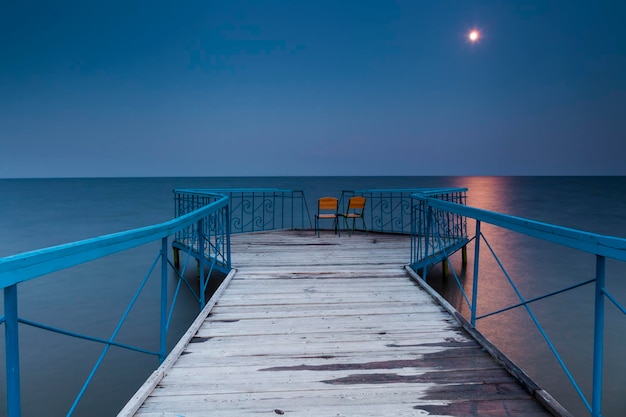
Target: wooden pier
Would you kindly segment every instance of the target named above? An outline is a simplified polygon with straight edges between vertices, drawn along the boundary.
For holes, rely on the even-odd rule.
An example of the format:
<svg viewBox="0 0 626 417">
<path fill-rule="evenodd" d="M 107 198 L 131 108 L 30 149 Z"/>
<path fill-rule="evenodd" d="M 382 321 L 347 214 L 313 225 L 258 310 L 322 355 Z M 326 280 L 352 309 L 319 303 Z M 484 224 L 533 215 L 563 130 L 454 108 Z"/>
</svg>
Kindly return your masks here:
<svg viewBox="0 0 626 417">
<path fill-rule="evenodd" d="M 340 236 L 324 231 L 319 239 L 312 232 L 290 231 L 233 235 L 231 244 L 234 274 L 230 274 L 217 299 L 207 306 L 172 353 L 121 412 L 121 416 L 221 417 L 240 416 L 427 416 L 500 416 L 535 417 L 552 415 L 469 335 L 454 318 L 410 277 L 404 267 L 409 257 L 409 237 L 400 235 L 345 233 Z"/>
</svg>

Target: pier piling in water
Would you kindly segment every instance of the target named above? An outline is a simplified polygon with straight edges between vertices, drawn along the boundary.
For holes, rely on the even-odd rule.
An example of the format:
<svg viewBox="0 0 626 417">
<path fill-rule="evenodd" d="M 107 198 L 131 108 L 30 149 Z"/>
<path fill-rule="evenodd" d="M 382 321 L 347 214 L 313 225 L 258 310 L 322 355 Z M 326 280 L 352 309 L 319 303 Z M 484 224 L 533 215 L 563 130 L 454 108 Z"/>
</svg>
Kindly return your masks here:
<svg viewBox="0 0 626 417">
<path fill-rule="evenodd" d="M 180 270 L 180 252 L 178 248 L 174 247 L 173 250 L 174 265 L 177 270 Z"/>
</svg>

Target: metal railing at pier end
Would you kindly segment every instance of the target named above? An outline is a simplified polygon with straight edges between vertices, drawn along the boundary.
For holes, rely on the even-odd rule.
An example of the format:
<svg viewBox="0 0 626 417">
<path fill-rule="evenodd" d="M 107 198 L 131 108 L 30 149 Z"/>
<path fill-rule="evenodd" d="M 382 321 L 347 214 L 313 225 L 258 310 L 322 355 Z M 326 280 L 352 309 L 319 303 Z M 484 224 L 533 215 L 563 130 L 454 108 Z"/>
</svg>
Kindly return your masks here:
<svg viewBox="0 0 626 417">
<path fill-rule="evenodd" d="M 306 199 L 302 190 L 287 190 L 275 188 L 225 188 L 219 189 L 211 188 L 209 189 L 174 189 L 175 199 L 176 217 L 195 210 L 198 206 L 210 201 L 212 195 L 227 195 L 230 200 L 230 209 L 231 233 L 245 233 L 272 230 L 313 228 Z M 182 231 L 177 234 L 177 241 L 184 241 L 189 235 Z"/>
<path fill-rule="evenodd" d="M 376 232 L 398 234 L 415 235 L 421 232 L 413 228 L 414 218 L 415 202 L 411 196 L 415 194 L 424 195 L 465 205 L 467 188 L 410 188 L 408 189 L 381 189 L 347 190 L 342 191 L 340 202 L 340 212 L 345 212 L 349 198 L 353 196 L 361 196 L 366 198 L 364 217 L 368 230 Z M 458 216 L 449 216 L 456 222 L 454 227 L 450 227 L 451 232 L 454 228 L 455 233 L 463 233 L 462 218 Z"/>
</svg>

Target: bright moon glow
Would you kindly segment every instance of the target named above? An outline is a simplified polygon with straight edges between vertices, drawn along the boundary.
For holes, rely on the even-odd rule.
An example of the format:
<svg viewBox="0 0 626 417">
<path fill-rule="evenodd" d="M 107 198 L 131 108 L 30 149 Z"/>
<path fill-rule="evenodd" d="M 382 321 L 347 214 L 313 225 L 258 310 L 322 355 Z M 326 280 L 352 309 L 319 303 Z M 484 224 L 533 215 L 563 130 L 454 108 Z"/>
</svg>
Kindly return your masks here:
<svg viewBox="0 0 626 417">
<path fill-rule="evenodd" d="M 479 38 L 480 35 L 478 31 L 476 30 L 472 30 L 469 34 L 469 40 L 472 42 L 476 42 Z"/>
</svg>

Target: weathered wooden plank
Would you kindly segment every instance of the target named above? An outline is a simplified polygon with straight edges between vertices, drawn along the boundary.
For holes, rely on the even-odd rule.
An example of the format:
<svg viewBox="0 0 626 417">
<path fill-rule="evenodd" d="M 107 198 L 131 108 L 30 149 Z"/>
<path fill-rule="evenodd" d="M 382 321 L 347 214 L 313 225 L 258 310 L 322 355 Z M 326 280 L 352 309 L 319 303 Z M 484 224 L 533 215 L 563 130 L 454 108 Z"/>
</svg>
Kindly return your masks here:
<svg viewBox="0 0 626 417">
<path fill-rule="evenodd" d="M 304 288 L 310 288 L 319 285 L 319 279 L 316 277 L 301 277 L 297 280 L 290 279 L 278 280 L 272 279 L 265 276 L 261 276 L 258 281 L 251 281 L 244 287 L 235 287 L 229 290 L 229 294 L 246 293 L 256 291 L 261 291 L 275 293 L 282 293 L 298 291 Z M 358 277 L 359 289 L 364 292 L 374 289 L 388 289 L 391 291 L 395 289 L 406 290 L 406 273 L 399 271 L 396 279 L 387 279 L 387 276 L 380 273 L 369 277 L 362 276 Z M 345 278 L 338 276 L 334 276 L 332 288 L 337 288 L 350 287 L 354 290 L 355 278 Z M 241 274 L 250 277 L 251 275 L 245 271 L 239 270 Z"/>
<path fill-rule="evenodd" d="M 438 349 L 431 344 L 419 345 L 407 343 L 406 345 L 391 349 L 385 349 L 373 343 L 355 342 L 324 343 L 320 342 L 293 344 L 282 346 L 280 351 L 272 350 L 270 345 L 265 345 L 256 350 L 246 350 L 246 344 L 232 344 L 219 340 L 222 344 L 217 348 L 209 350 L 189 350 L 178 366 L 194 366 L 194 360 L 197 366 L 207 363 L 214 367 L 238 365 L 245 362 L 246 366 L 255 367 L 259 363 L 276 365 L 282 360 L 283 365 L 296 363 L 301 364 L 321 364 L 363 361 L 377 362 L 386 361 L 410 361 L 419 360 L 419 365 L 425 365 L 432 362 L 436 362 L 437 366 L 446 365 L 445 360 L 449 361 L 449 366 L 453 366 L 458 360 L 463 362 L 458 366 L 475 367 L 478 363 L 482 366 L 488 366 L 489 362 L 484 359 L 488 358 L 481 351 L 479 356 L 463 351 L 441 358 L 437 357 Z M 370 344 L 373 350 L 367 349 Z M 241 353 L 237 353 L 238 348 Z M 439 361 L 443 358 L 444 362 Z"/>
<path fill-rule="evenodd" d="M 155 402 L 184 400 L 184 396 L 198 395 L 216 402 L 221 396 L 227 394 L 240 394 L 253 395 L 257 393 L 276 393 L 300 391 L 309 392 L 328 390 L 329 391 L 360 389 L 380 390 L 380 385 L 386 385 L 395 393 L 406 392 L 412 395 L 428 390 L 434 382 L 440 386 L 446 384 L 457 388 L 460 392 L 455 392 L 448 398 L 462 398 L 467 395 L 467 385 L 481 385 L 484 389 L 486 385 L 506 385 L 512 383 L 510 375 L 501 369 L 455 371 L 455 373 L 429 372 L 418 373 L 372 372 L 356 372 L 349 374 L 341 372 L 327 372 L 322 375 L 308 374 L 304 377 L 297 373 L 286 373 L 282 375 L 249 375 L 245 373 L 219 373 L 209 382 L 205 382 L 207 369 L 203 368 L 204 372 L 177 374 L 180 378 L 185 378 L 185 384 L 172 386 L 165 384 L 153 396 Z M 517 386 L 516 398 L 527 398 L 531 395 Z M 483 391 L 477 393 L 473 391 L 477 398 Z M 494 397 L 484 397 L 481 399 L 491 399 Z M 298 383 L 294 386 L 296 379 Z"/>
<path fill-rule="evenodd" d="M 396 363 L 400 365 L 413 367 L 422 366 L 440 367 L 444 369 L 471 369 L 486 368 L 498 365 L 485 356 L 483 351 L 467 349 L 461 350 L 447 356 L 437 356 L 438 351 L 436 347 L 426 346 L 420 347 L 419 353 L 409 349 L 389 351 L 378 350 L 372 351 L 353 349 L 330 355 L 329 350 L 309 353 L 295 350 L 278 354 L 270 351 L 251 354 L 234 355 L 229 353 L 237 349 L 244 349 L 246 345 L 233 346 L 227 344 L 228 350 L 202 351 L 189 351 L 179 359 L 178 368 L 190 367 L 195 368 L 207 367 L 220 368 L 236 367 L 255 368 L 290 366 L 358 366 L 362 363 Z M 355 354 L 364 362 L 358 363 L 354 362 Z"/>
<path fill-rule="evenodd" d="M 204 412 L 208 415 L 222 416 L 230 410 L 238 410 L 241 416 L 265 411 L 268 416 L 274 410 L 279 410 L 287 415 L 306 416 L 330 415 L 360 416 L 371 410 L 377 410 L 383 415 L 404 415 L 422 416 L 427 415 L 426 408 L 449 406 L 456 403 L 497 401 L 501 402 L 505 396 L 512 400 L 527 400 L 529 405 L 521 406 L 520 411 L 525 413 L 529 409 L 536 411 L 541 407 L 530 405 L 531 399 L 525 391 L 521 390 L 518 384 L 511 382 L 494 384 L 466 384 L 449 386 L 442 392 L 439 384 L 414 384 L 401 390 L 394 386 L 384 389 L 371 389 L 360 387 L 352 389 L 298 390 L 281 391 L 278 396 L 276 392 L 221 393 L 217 395 L 186 395 L 167 397 L 155 397 L 139 411 L 146 412 L 177 412 L 186 416 L 191 412 Z M 452 401 L 440 398 L 450 396 L 462 401 Z M 516 416 L 515 410 L 512 410 L 504 416 Z M 422 397 L 414 392 L 418 390 L 427 393 Z M 324 411 L 333 413 L 325 415 Z"/>
<path fill-rule="evenodd" d="M 307 317 L 316 315 L 337 316 L 356 316 L 365 314 L 374 315 L 389 315 L 416 312 L 442 311 L 439 307 L 432 304 L 430 299 L 422 299 L 417 301 L 405 302 L 357 303 L 343 304 L 338 305 L 323 303 L 309 303 L 295 308 L 293 304 L 278 304 L 261 307 L 257 305 L 245 306 L 231 306 L 215 309 L 209 316 L 211 320 L 245 319 L 293 317 Z"/>
<path fill-rule="evenodd" d="M 408 330 L 412 329 L 413 323 L 383 323 L 372 321 L 373 322 L 360 323 L 356 320 L 350 323 L 343 322 L 333 325 L 333 323 L 304 326 L 295 325 L 283 326 L 279 323 L 274 325 L 268 324 L 269 327 L 258 327 L 253 323 L 249 323 L 239 322 L 217 323 L 209 328 L 202 328 L 198 330 L 197 337 L 234 336 L 245 335 L 266 336 L 286 334 L 298 334 L 302 335 L 319 333 L 323 331 L 332 332 L 358 332 L 363 331 L 363 326 L 367 326 L 366 332 L 371 333 L 380 333 L 392 330 Z M 457 337 L 460 331 L 451 327 L 447 327 L 448 331 L 441 333 L 441 337 Z M 451 326 L 451 323 L 442 323 L 442 325 Z M 433 331 L 430 327 L 427 331 Z"/>
<path fill-rule="evenodd" d="M 399 410 L 395 407 L 391 408 L 385 403 L 370 404 L 367 408 L 358 409 L 358 417 L 421 417 L 425 416 L 434 417 L 473 417 L 477 415 L 487 417 L 538 417 L 545 416 L 545 412 L 542 408 L 528 409 L 528 400 L 523 400 L 509 400 L 505 404 L 498 400 L 492 401 L 475 401 L 467 403 L 457 403 L 446 405 L 429 402 L 423 402 L 418 406 L 408 407 L 404 410 Z M 229 410 L 223 409 L 219 410 L 219 417 L 237 417 L 244 416 L 248 417 L 263 416 L 291 415 L 309 417 L 340 417 L 355 416 L 354 407 L 351 403 L 327 406 L 322 403 L 313 409 L 302 407 L 284 410 L 277 409 L 239 410 Z M 146 412 L 142 411 L 136 416 L 147 417 L 179 417 L 182 415 L 174 411 L 165 411 Z M 212 410 L 208 408 L 185 412 L 184 417 L 205 417 L 212 414 Z"/>
</svg>

